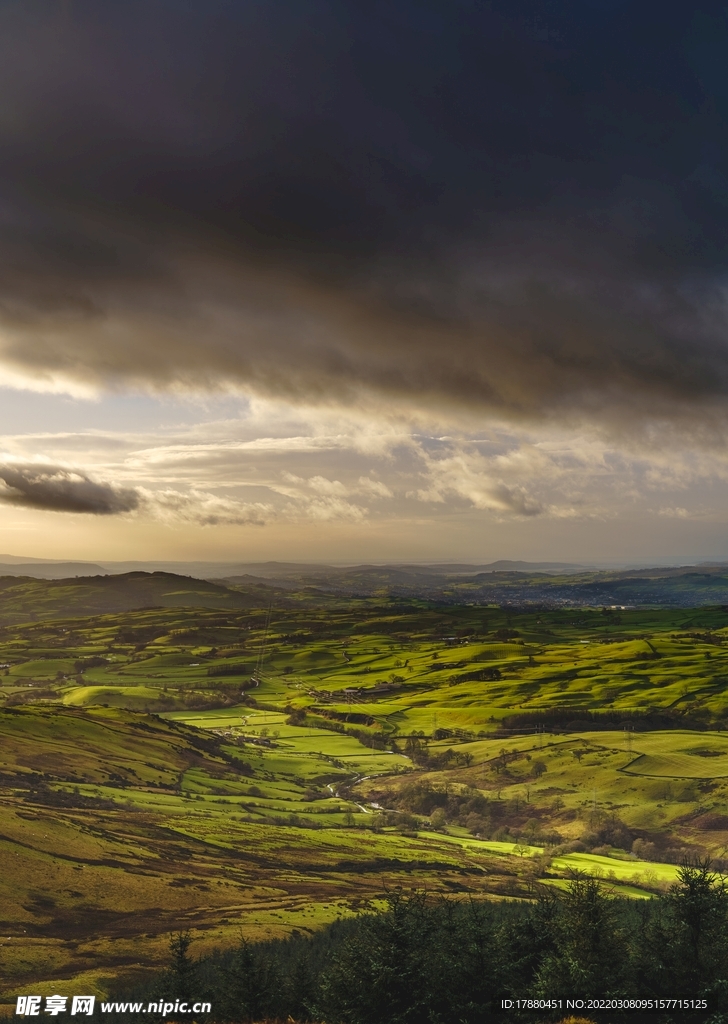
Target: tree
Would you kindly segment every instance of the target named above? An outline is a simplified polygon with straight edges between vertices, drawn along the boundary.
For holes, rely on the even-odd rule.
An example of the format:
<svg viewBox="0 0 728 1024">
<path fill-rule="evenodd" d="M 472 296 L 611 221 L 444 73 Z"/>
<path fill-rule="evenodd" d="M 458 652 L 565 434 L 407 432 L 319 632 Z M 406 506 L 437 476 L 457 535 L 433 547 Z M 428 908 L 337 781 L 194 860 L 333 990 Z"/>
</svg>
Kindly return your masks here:
<svg viewBox="0 0 728 1024">
<path fill-rule="evenodd" d="M 171 958 L 171 962 L 167 975 L 167 980 L 170 990 L 170 994 L 175 999 L 188 1000 L 197 994 L 194 990 L 197 972 L 197 964 L 189 954 L 189 950 L 192 940 L 189 931 L 173 933 L 170 939 L 169 947 Z"/>
<path fill-rule="evenodd" d="M 439 829 L 444 827 L 447 823 L 447 816 L 445 810 L 441 807 L 437 807 L 432 813 L 430 819 L 432 827 Z"/>
<path fill-rule="evenodd" d="M 316 980 L 312 974 L 308 958 L 304 955 L 299 955 L 294 961 L 292 966 L 286 973 L 286 1010 L 291 1015 L 295 1014 L 296 1019 L 308 1020 L 311 1009 L 315 1000 L 316 986 Z M 293 1018 L 289 1016 L 289 1021 Z"/>
<path fill-rule="evenodd" d="M 679 868 L 677 880 L 664 899 L 665 912 L 654 924 L 650 931 L 654 987 L 661 992 L 688 991 L 697 995 L 711 993 L 711 1010 L 728 1009 L 728 995 L 724 990 L 725 966 L 728 955 L 728 890 L 723 879 L 710 870 L 710 860 L 706 859 L 693 864 L 685 863 Z"/>
<path fill-rule="evenodd" d="M 317 1018 L 349 1024 L 479 1024 L 487 1018 L 492 996 L 505 990 L 504 945 L 494 928 L 488 908 L 445 900 L 432 901 L 423 892 L 406 896 L 399 892 L 389 895 L 389 912 L 364 919 L 362 927 L 335 952 L 323 975 Z"/>
<path fill-rule="evenodd" d="M 256 1020 L 275 1014 L 277 1000 L 281 987 L 275 963 L 263 952 L 257 949 L 245 938 L 241 938 L 232 958 L 232 962 L 226 972 L 223 996 L 224 1012 L 229 1020 Z"/>
<path fill-rule="evenodd" d="M 552 923 L 553 951 L 544 958 L 537 975 L 536 988 L 542 994 L 565 996 L 587 993 L 594 996 L 603 996 L 625 990 L 631 964 L 624 937 L 618 925 L 618 901 L 609 895 L 593 877 L 576 876 L 570 882 L 564 892 L 557 897 L 557 912 Z"/>
</svg>

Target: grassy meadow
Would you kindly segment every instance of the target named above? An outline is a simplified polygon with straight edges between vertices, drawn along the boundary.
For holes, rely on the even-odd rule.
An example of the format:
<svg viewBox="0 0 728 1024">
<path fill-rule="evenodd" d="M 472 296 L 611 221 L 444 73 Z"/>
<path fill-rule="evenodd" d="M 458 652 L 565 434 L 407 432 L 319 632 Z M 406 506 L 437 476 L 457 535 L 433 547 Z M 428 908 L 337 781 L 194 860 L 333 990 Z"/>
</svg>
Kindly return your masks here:
<svg viewBox="0 0 728 1024">
<path fill-rule="evenodd" d="M 305 594 L 247 607 L 221 585 L 165 578 L 166 606 L 47 617 L 42 603 L 23 621 L 0 626 L 0 811 L 3 999 L 28 989 L 48 994 L 64 982 L 101 994 L 162 964 L 172 931 L 189 928 L 199 953 L 232 944 L 242 935 L 260 939 L 314 931 L 329 922 L 381 905 L 387 891 L 415 887 L 481 899 L 528 898 L 542 885 L 560 887 L 577 871 L 596 876 L 614 891 L 643 900 L 669 886 L 685 856 L 711 856 L 719 868 L 728 856 L 728 609 L 507 609 L 372 597 L 348 600 Z M 201 595 L 215 606 L 181 603 Z"/>
</svg>

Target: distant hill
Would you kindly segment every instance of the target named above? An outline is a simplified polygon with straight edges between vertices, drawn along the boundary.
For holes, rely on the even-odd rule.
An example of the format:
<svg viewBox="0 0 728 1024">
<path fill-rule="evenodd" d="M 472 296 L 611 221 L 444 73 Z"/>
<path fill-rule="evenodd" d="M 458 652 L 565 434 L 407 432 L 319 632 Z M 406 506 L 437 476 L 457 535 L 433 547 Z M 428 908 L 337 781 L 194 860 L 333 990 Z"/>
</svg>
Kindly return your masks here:
<svg viewBox="0 0 728 1024">
<path fill-rule="evenodd" d="M 60 563 L 67 560 L 62 559 L 42 558 L 31 556 L 19 556 L 6 553 L 0 553 L 0 564 L 14 564 L 37 563 Z"/>
<path fill-rule="evenodd" d="M 252 563 L 195 561 L 191 562 L 149 561 L 115 561 L 87 562 L 79 560 L 65 561 L 0 554 L 0 575 L 24 575 L 48 579 L 99 574 L 123 575 L 132 572 L 163 572 L 202 579 L 221 579 L 245 576 L 267 579 L 280 578 L 292 579 L 313 575 L 347 574 L 353 572 L 375 574 L 385 570 L 428 575 L 458 574 L 469 575 L 481 572 L 498 571 L 520 571 L 569 572 L 582 571 L 591 567 L 568 562 L 541 562 L 502 560 L 484 564 L 466 563 L 381 563 L 350 565 L 332 565 L 321 563 L 301 563 L 272 561 Z"/>
<path fill-rule="evenodd" d="M 364 564 L 346 567 L 279 563 L 264 563 L 247 565 L 245 574 L 230 573 L 221 579 L 233 586 L 243 585 L 252 580 L 275 579 L 277 584 L 290 590 L 305 587 L 314 587 L 340 594 L 369 594 L 392 588 L 399 592 L 403 590 L 422 596 L 436 594 L 453 581 L 478 578 L 483 575 L 507 572 L 522 574 L 544 573 L 575 574 L 587 571 L 585 567 L 570 563 L 536 563 L 502 560 L 486 565 L 473 565 L 465 563 L 456 563 L 425 565 L 411 564 Z"/>
<path fill-rule="evenodd" d="M 276 576 L 276 584 L 290 592 L 313 588 L 320 593 L 344 598 L 377 596 L 392 599 L 422 599 L 451 604 L 495 604 L 503 606 L 543 605 L 553 607 L 647 606 L 692 607 L 707 605 L 728 605 L 728 565 L 712 565 L 645 568 L 614 571 L 593 571 L 572 566 L 560 573 L 553 563 L 546 563 L 537 570 L 522 568 L 530 563 L 499 562 L 464 573 L 461 566 L 440 567 L 437 572 L 421 566 L 362 566 L 328 570 L 303 568 L 295 572 Z M 228 578 L 225 582 L 234 587 L 248 587 L 257 578 L 247 575 Z M 266 582 L 258 576 L 258 585 Z"/>
<path fill-rule="evenodd" d="M 489 567 L 478 572 L 446 571 L 429 571 L 430 567 L 411 566 L 301 567 L 266 578 L 247 574 L 213 580 L 159 571 L 88 575 L 67 575 L 63 578 L 16 575 L 20 565 L 13 565 L 11 574 L 0 576 L 0 625 L 119 612 L 155 607 L 193 607 L 226 610 L 307 605 L 317 607 L 333 600 L 370 599 L 393 601 L 425 600 L 441 604 L 565 607 L 693 607 L 728 604 L 728 565 L 709 565 L 614 571 L 567 570 L 559 573 L 553 568 L 536 571 L 510 568 L 512 562 L 506 570 Z M 88 568 L 81 563 L 60 563 L 60 567 Z"/>
<path fill-rule="evenodd" d="M 317 576 L 331 577 L 358 574 L 404 573 L 410 575 L 471 575 L 482 572 L 501 571 L 579 572 L 591 567 L 575 563 L 557 562 L 538 562 L 500 560 L 487 564 L 453 563 L 436 563 L 428 564 L 406 563 L 375 563 L 341 566 L 317 564 L 272 562 L 243 564 L 226 567 L 226 571 L 217 577 L 230 579 L 239 575 L 252 576 L 260 578 L 277 577 L 290 579 Z M 208 572 L 208 578 L 216 578 L 216 573 Z"/>
<path fill-rule="evenodd" d="M 155 607 L 197 607 L 226 609 L 230 610 L 266 606 L 274 596 L 279 604 L 284 595 L 273 587 L 253 581 L 246 587 L 232 590 L 222 584 L 161 572 L 149 573 L 135 572 L 118 575 L 104 575 L 58 579 L 37 579 L 13 576 L 0 576 L 0 624 L 6 625 L 47 619 L 77 617 Z"/>
<path fill-rule="evenodd" d="M 94 563 L 80 562 L 44 562 L 40 561 L 24 562 L 6 562 L 0 561 L 0 577 L 9 575 L 23 577 L 30 577 L 42 579 L 61 579 L 78 576 L 105 575 L 109 571 Z"/>
<path fill-rule="evenodd" d="M 153 573 L 158 572 L 215 581 L 273 580 L 286 587 L 324 583 L 345 586 L 347 580 L 420 580 L 425 577 L 473 577 L 480 574 L 501 573 L 576 575 L 587 573 L 615 573 L 645 577 L 680 575 L 689 570 L 716 574 L 728 567 L 723 563 L 709 562 L 688 566 L 665 566 L 661 567 L 629 566 L 610 568 L 559 561 L 536 561 L 501 559 L 488 563 L 451 562 L 447 563 L 410 563 L 402 562 L 343 565 L 298 562 L 126 561 L 94 562 L 42 559 L 0 553 L 0 575 L 26 576 L 43 579 L 60 579 L 78 576 L 107 575 L 125 575 L 135 572 Z"/>
</svg>

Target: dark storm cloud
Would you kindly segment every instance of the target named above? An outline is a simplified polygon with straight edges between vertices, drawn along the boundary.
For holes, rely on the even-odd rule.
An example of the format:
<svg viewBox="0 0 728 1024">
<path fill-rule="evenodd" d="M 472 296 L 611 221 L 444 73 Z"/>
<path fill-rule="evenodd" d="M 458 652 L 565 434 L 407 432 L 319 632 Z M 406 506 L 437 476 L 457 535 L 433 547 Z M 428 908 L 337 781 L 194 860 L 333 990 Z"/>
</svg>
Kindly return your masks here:
<svg viewBox="0 0 728 1024">
<path fill-rule="evenodd" d="M 108 484 L 94 481 L 84 474 L 57 467 L 37 465 L 0 465 L 0 480 L 5 486 L 0 489 L 0 502 L 41 510 L 61 512 L 86 513 L 96 515 L 113 515 L 132 511 L 139 506 L 139 497 L 135 490 L 115 488 Z"/>
<path fill-rule="evenodd" d="M 33 1 L 0 6 L 0 349 L 6 363 L 29 373 L 109 382 L 204 386 L 230 381 L 272 393 L 317 400 L 347 400 L 362 388 L 418 401 L 457 403 L 528 417 L 571 409 L 661 411 L 723 404 L 728 390 L 728 91 L 726 15 L 718 4 L 431 0 L 374 2 L 165 0 L 111 4 L 69 0 L 52 8 Z"/>
</svg>

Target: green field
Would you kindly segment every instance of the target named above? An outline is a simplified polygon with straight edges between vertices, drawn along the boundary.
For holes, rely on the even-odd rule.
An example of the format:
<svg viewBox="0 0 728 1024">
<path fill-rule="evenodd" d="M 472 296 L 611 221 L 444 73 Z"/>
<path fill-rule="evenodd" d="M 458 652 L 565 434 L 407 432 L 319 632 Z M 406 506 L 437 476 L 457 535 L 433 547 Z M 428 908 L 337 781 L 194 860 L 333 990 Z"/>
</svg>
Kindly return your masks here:
<svg viewBox="0 0 728 1024">
<path fill-rule="evenodd" d="M 101 994 L 117 979 L 133 979 L 162 962 L 171 930 L 190 927 L 201 951 L 234 942 L 238 934 L 268 938 L 307 930 L 379 903 L 387 889 L 417 887 L 487 899 L 533 896 L 540 885 L 562 885 L 575 870 L 595 875 L 616 892 L 644 899 L 670 885 L 683 857 L 710 855 L 720 868 L 728 851 L 728 612 L 720 608 L 681 610 L 518 610 L 383 599 L 301 599 L 293 594 L 279 607 L 172 606 L 49 619 L 38 614 L 0 628 L 0 820 L 3 959 L 6 997 L 31 983 L 40 993 L 72 979 Z M 224 603 L 224 590 L 194 581 L 193 594 Z M 179 593 L 165 576 L 167 604 Z"/>
</svg>

